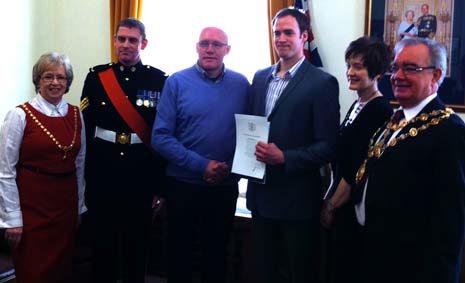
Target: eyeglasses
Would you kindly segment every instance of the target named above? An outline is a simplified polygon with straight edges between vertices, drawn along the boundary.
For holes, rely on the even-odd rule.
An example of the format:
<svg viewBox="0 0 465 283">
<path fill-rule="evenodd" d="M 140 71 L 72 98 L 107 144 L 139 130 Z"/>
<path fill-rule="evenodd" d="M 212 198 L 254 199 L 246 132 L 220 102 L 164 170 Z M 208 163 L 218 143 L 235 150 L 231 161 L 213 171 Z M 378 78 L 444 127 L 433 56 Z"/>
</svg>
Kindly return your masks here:
<svg viewBox="0 0 465 283">
<path fill-rule="evenodd" d="M 219 49 L 228 45 L 228 44 L 217 41 L 212 41 L 212 42 L 204 40 L 199 42 L 198 43 L 199 47 L 207 49 L 210 45 L 214 48 L 217 49 Z"/>
<path fill-rule="evenodd" d="M 431 66 L 421 67 L 414 64 L 406 64 L 401 66 L 394 64 L 392 64 L 389 69 L 391 73 L 395 73 L 399 71 L 400 69 L 405 74 L 413 74 L 418 73 L 425 70 L 432 69 L 436 69 L 436 67 L 435 66 Z"/>
<path fill-rule="evenodd" d="M 64 83 L 67 82 L 67 77 L 62 75 L 46 74 L 42 76 L 41 75 L 41 79 L 45 82 L 49 83 L 53 82 L 54 78 L 55 79 L 60 83 Z"/>
</svg>

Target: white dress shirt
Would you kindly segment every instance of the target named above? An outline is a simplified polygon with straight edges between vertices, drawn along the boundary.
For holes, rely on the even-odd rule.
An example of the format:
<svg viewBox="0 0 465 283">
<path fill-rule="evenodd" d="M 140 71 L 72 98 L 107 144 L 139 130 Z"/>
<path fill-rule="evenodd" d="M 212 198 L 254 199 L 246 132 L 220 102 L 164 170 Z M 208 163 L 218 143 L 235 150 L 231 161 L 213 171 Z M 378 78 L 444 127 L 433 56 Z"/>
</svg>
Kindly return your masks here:
<svg viewBox="0 0 465 283">
<path fill-rule="evenodd" d="M 22 108 L 17 107 L 8 112 L 0 129 L 0 228 L 22 227 L 23 225 L 20 200 L 16 180 L 16 166 L 18 162 L 20 149 L 26 124 L 26 114 Z M 78 213 L 81 214 L 87 210 L 84 203 L 84 193 L 85 187 L 84 172 L 85 152 L 86 146 L 84 121 L 81 113 L 82 130 L 81 131 L 81 147 L 76 159 L 76 169 L 78 189 Z M 43 114 L 50 117 L 63 117 L 67 115 L 68 111 L 68 104 L 62 100 L 58 105 L 54 105 L 48 102 L 39 93 L 29 101 L 32 107 Z"/>
</svg>

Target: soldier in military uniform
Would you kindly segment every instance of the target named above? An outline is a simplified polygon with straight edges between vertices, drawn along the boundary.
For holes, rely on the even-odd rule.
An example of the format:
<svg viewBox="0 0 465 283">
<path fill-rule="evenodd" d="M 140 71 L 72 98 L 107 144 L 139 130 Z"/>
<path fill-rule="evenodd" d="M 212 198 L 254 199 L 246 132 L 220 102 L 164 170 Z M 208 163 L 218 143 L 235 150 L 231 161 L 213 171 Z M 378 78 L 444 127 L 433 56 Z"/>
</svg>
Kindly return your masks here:
<svg viewBox="0 0 465 283">
<path fill-rule="evenodd" d="M 91 237 L 93 242 L 94 282 L 117 282 L 117 270 L 122 270 L 123 282 L 139 283 L 144 282 L 148 244 L 148 235 L 152 213 L 152 204 L 156 203 L 163 184 L 165 161 L 150 148 L 150 131 L 154 121 L 158 102 L 166 77 L 165 73 L 151 66 L 143 65 L 140 59 L 140 53 L 147 45 L 144 25 L 136 19 L 129 18 L 120 22 L 114 39 L 114 43 L 118 56 L 118 62 L 92 67 L 86 78 L 81 99 L 81 107 L 85 122 L 88 140 L 86 162 L 86 198 L 91 226 Z M 123 266 L 119 267 L 120 260 Z"/>
<path fill-rule="evenodd" d="M 434 39 L 436 32 L 437 24 L 437 20 L 435 15 L 433 15 L 429 14 L 429 5 L 427 4 L 422 4 L 421 8 L 422 12 L 422 16 L 418 18 L 417 24 L 418 28 L 418 37 L 420 37 Z"/>
</svg>

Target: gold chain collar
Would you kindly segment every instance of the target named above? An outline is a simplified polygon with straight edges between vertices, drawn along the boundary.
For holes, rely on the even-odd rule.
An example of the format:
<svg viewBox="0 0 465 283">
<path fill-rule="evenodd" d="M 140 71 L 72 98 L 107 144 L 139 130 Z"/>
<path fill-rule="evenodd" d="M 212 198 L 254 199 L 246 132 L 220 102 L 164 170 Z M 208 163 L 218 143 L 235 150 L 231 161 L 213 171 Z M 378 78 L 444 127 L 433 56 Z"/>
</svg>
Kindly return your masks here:
<svg viewBox="0 0 465 283">
<path fill-rule="evenodd" d="M 405 120 L 399 123 L 398 125 L 391 122 L 391 121 L 386 124 L 385 130 L 382 138 L 375 144 L 375 138 L 383 127 L 379 128 L 372 137 L 369 143 L 367 157 L 362 164 L 356 174 L 356 182 L 358 185 L 365 176 L 366 172 L 366 167 L 368 160 L 374 158 L 378 159 L 388 147 L 394 147 L 400 142 L 410 137 L 416 137 L 420 132 L 424 131 L 430 127 L 438 125 L 441 121 L 449 118 L 454 112 L 451 108 L 447 108 L 444 110 L 435 110 L 427 114 L 423 113 L 407 122 Z M 406 133 L 404 133 L 394 138 L 388 142 L 388 140 L 391 136 L 392 133 L 418 121 L 425 122 L 418 128 L 413 127 Z"/>
<path fill-rule="evenodd" d="M 43 131 L 57 146 L 59 150 L 63 151 L 63 159 L 64 161 L 67 157 L 67 152 L 71 150 L 74 147 L 77 135 L 77 118 L 78 114 L 77 107 L 73 106 L 74 114 L 74 130 L 73 137 L 71 143 L 67 146 L 63 146 L 55 137 L 38 119 L 31 111 L 27 106 L 26 104 L 21 105 L 21 106 L 28 114 L 33 120 Z"/>
</svg>

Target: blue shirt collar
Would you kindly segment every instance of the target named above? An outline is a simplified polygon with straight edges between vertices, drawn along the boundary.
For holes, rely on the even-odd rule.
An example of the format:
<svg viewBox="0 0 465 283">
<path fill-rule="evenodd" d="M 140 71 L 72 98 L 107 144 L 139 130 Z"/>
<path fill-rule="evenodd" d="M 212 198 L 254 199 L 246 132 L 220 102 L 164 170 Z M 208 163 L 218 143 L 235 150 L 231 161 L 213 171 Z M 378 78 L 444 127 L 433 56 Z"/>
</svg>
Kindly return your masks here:
<svg viewBox="0 0 465 283">
<path fill-rule="evenodd" d="M 222 68 L 222 70 L 219 76 L 215 78 L 210 78 L 205 70 L 199 65 L 198 60 L 195 65 L 196 70 L 201 73 L 204 79 L 211 81 L 215 83 L 218 83 L 222 81 L 226 72 L 225 66 L 223 63 Z"/>
</svg>

